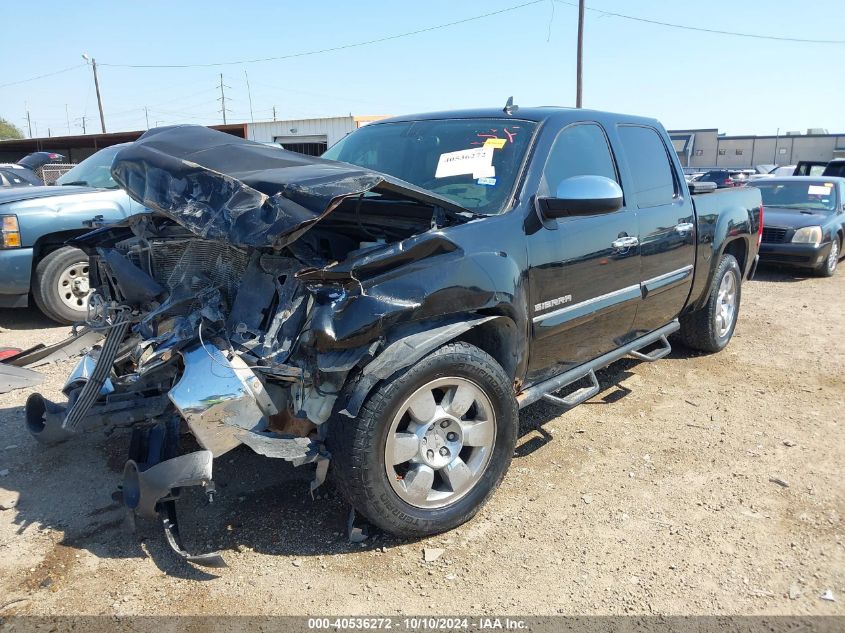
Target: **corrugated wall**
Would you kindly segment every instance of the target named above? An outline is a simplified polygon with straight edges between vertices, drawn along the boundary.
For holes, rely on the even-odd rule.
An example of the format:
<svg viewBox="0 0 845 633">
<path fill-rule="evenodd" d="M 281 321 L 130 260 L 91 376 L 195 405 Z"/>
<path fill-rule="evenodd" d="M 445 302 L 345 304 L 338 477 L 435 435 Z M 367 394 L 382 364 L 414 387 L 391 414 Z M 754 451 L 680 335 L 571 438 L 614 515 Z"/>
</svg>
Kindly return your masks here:
<svg viewBox="0 0 845 633">
<path fill-rule="evenodd" d="M 311 119 L 258 122 L 251 124 L 247 124 L 249 139 L 261 142 L 272 142 L 281 137 L 287 142 L 296 142 L 300 136 L 302 141 L 309 141 L 315 137 L 324 137 L 329 147 L 355 129 L 355 120 L 353 116 L 344 116 L 342 117 L 334 117 Z"/>
</svg>

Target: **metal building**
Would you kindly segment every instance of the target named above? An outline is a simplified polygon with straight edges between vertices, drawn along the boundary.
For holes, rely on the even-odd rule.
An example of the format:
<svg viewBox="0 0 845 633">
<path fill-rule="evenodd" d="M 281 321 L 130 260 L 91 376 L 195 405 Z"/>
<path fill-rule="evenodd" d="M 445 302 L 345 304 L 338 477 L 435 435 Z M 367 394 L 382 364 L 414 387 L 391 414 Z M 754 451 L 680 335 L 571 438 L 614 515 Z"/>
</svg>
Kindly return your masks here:
<svg viewBox="0 0 845 633">
<path fill-rule="evenodd" d="M 675 130 L 668 131 L 683 166 L 695 168 L 723 167 L 730 168 L 752 168 L 757 165 L 766 164 L 791 165 L 803 160 L 829 161 L 835 158 L 845 158 L 845 133 L 828 134 L 812 128 L 805 134 L 790 132 L 783 135 L 759 136 L 747 135 L 729 136 L 719 134 L 718 128 Z"/>
<path fill-rule="evenodd" d="M 339 140 L 356 129 L 371 122 L 385 118 L 385 115 L 372 115 L 356 116 L 351 114 L 347 116 L 279 121 L 264 121 L 247 124 L 248 138 L 260 142 L 278 142 L 286 149 L 310 155 L 318 156 Z"/>
</svg>

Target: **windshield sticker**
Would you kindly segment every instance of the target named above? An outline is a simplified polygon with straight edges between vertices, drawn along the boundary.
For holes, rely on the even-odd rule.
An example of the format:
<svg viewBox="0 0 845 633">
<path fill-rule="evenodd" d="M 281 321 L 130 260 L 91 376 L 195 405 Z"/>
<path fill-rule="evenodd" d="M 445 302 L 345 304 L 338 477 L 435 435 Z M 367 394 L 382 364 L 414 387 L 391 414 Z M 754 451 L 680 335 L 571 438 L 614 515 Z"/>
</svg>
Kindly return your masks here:
<svg viewBox="0 0 845 633">
<path fill-rule="evenodd" d="M 434 178 L 442 178 L 470 174 L 475 178 L 495 177 L 495 169 L 492 164 L 494 149 L 488 145 L 482 147 L 440 154 Z"/>
<path fill-rule="evenodd" d="M 506 139 L 494 138 L 487 138 L 484 144 L 485 147 L 492 147 L 495 149 L 502 149 L 507 141 Z"/>
<path fill-rule="evenodd" d="M 491 186 L 495 186 L 497 181 L 496 177 L 483 177 L 477 179 L 477 184 L 482 185 Z"/>
<path fill-rule="evenodd" d="M 808 190 L 808 195 L 818 195 L 825 196 L 830 195 L 831 191 L 831 187 L 824 185 L 809 185 Z"/>
</svg>

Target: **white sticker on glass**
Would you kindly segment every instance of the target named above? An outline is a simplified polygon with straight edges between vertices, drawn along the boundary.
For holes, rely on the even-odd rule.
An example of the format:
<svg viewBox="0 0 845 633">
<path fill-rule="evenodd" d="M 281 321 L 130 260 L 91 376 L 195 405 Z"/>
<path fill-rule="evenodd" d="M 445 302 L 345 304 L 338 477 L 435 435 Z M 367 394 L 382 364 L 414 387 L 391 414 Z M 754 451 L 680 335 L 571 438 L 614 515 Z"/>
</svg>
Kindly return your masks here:
<svg viewBox="0 0 845 633">
<path fill-rule="evenodd" d="M 826 196 L 831 194 L 831 188 L 826 186 L 820 185 L 809 185 L 808 190 L 808 195 L 817 195 Z"/>
<path fill-rule="evenodd" d="M 495 168 L 492 164 L 494 148 L 490 146 L 482 146 L 482 147 L 441 154 L 436 169 L 435 178 L 442 178 L 461 175 L 472 174 L 473 178 L 495 177 Z"/>
</svg>

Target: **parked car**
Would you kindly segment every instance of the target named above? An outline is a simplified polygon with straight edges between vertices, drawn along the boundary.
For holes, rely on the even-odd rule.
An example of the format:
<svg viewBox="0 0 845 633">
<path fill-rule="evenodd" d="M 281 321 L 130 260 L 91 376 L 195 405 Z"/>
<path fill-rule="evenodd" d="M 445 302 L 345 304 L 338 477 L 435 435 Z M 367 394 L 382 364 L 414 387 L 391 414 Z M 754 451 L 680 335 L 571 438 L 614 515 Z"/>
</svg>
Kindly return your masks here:
<svg viewBox="0 0 845 633">
<path fill-rule="evenodd" d="M 0 189 L 16 187 L 27 187 L 43 185 L 44 183 L 35 171 L 50 162 L 58 162 L 64 160 L 64 156 L 53 152 L 35 152 L 28 155 L 16 163 L 0 163 Z"/>
<path fill-rule="evenodd" d="M 411 538 L 438 533 L 467 522 L 493 493 L 509 467 L 517 436 L 518 409 L 541 399 L 567 410 L 599 392 L 595 371 L 627 355 L 651 362 L 669 354 L 671 333 L 695 349 L 716 353 L 730 342 L 739 314 L 742 282 L 754 271 L 762 221 L 759 190 L 748 188 L 691 196 L 667 132 L 653 119 L 563 108 L 516 109 L 509 107 L 385 119 L 354 131 L 319 158 L 292 153 L 195 126 L 151 130 L 116 156 L 112 174 L 134 199 L 154 209 L 72 240 L 89 254 L 93 286 L 91 326 L 108 333 L 99 355 L 84 357 L 65 388 L 70 404 L 51 403 L 36 393 L 27 402 L 28 429 L 41 441 L 58 441 L 100 426 L 133 426 L 133 436 L 122 488 L 125 505 L 142 515 L 162 514 L 169 541 L 184 558 L 219 566 L 219 555 L 190 556 L 178 542 L 173 488 L 211 485 L 213 460 L 243 443 L 267 457 L 317 465 L 315 485 L 323 479 L 330 458 L 338 487 L 360 514 L 385 531 Z M 203 450 L 177 456 L 180 419 L 184 420 Z M 590 387 L 571 390 L 584 379 Z"/>
<path fill-rule="evenodd" d="M 0 246 L 0 269 L 3 273 L 0 283 L 0 307 L 27 307 L 31 297 L 42 312 L 57 323 L 70 323 L 86 320 L 89 293 L 88 258 L 80 249 L 65 245 L 68 239 L 89 232 L 94 223 L 117 221 L 144 209 L 119 188 L 110 173 L 112 159 L 122 146 L 114 146 L 99 151 L 59 178 L 56 186 L 33 186 L 0 190 L 0 217 L 3 223 L 3 240 Z"/>
<path fill-rule="evenodd" d="M 828 277 L 834 274 L 842 254 L 843 237 L 845 237 L 845 178 L 825 177 L 786 177 L 755 182 L 753 186 L 760 190 L 766 214 L 760 249 L 760 261 L 813 269 L 817 275 Z"/>
<path fill-rule="evenodd" d="M 740 186 L 747 180 L 747 176 L 740 170 L 717 169 L 708 171 L 702 174 L 695 179 L 696 182 L 712 182 L 716 184 L 717 188 L 724 188 Z"/>
<path fill-rule="evenodd" d="M 766 172 L 761 172 L 761 168 L 766 166 L 757 166 L 757 173 L 748 175 L 747 180 L 750 181 L 773 178 L 776 177 L 791 176 L 796 169 L 796 165 L 783 165 L 785 166 L 770 165 L 771 169 Z"/>
<path fill-rule="evenodd" d="M 823 175 L 824 171 L 827 166 L 829 161 L 812 161 L 809 160 L 805 161 L 799 161 L 792 174 L 784 174 L 782 175 L 805 176 L 819 176 Z"/>
</svg>

